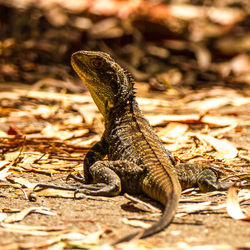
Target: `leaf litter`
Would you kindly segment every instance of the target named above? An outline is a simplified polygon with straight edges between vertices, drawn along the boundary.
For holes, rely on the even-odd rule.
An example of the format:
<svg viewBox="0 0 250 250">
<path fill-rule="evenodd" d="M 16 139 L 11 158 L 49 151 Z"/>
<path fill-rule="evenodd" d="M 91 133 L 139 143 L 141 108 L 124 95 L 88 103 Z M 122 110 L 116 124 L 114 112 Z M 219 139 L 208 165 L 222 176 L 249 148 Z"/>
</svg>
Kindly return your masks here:
<svg viewBox="0 0 250 250">
<path fill-rule="evenodd" d="M 138 101 L 144 112 L 159 134 L 166 147 L 172 150 L 176 161 L 200 163 L 204 165 L 217 165 L 224 175 L 223 179 L 234 181 L 249 173 L 249 95 L 244 86 L 249 86 L 249 36 L 246 25 L 249 14 L 249 3 L 245 1 L 229 4 L 225 1 L 215 4 L 193 5 L 190 0 L 183 4 L 165 4 L 161 1 L 56 1 L 34 1 L 0 1 L 1 7 L 9 11 L 4 12 L 1 21 L 3 25 L 3 39 L 0 43 L 0 89 L 5 89 L 0 94 L 0 149 L 2 164 L 0 170 L 0 197 L 3 201 L 2 207 L 10 207 L 18 212 L 26 210 L 21 204 L 31 207 L 24 194 L 29 195 L 35 185 L 41 182 L 65 184 L 65 178 L 71 171 L 76 173 L 82 170 L 82 160 L 85 154 L 92 145 L 99 140 L 103 130 L 103 121 L 89 94 L 66 94 L 67 90 L 73 93 L 86 91 L 81 85 L 73 84 L 73 80 L 69 79 L 68 55 L 80 47 L 80 40 L 85 37 L 89 39 L 82 45 L 92 50 L 102 50 L 110 53 L 132 72 L 138 81 L 149 81 L 150 85 L 137 82 L 138 92 Z M 135 241 L 122 245 L 124 249 L 152 248 L 161 247 L 161 238 L 166 238 L 162 247 L 186 249 L 196 246 L 197 249 L 233 249 L 227 244 L 219 243 L 213 240 L 218 232 L 212 221 L 206 222 L 207 216 L 211 216 L 218 210 L 222 215 L 220 232 L 225 227 L 237 229 L 244 224 L 227 224 L 225 205 L 226 193 L 221 191 L 202 195 L 194 189 L 184 192 L 181 200 L 180 209 L 172 227 L 178 227 L 179 217 L 183 217 L 178 232 L 180 237 L 160 237 L 146 241 Z M 82 229 L 79 221 L 72 230 L 71 225 L 64 223 L 64 227 L 51 226 L 50 221 L 56 224 L 61 219 L 53 215 L 46 222 L 46 216 L 32 213 L 23 218 L 24 226 L 17 223 L 5 224 L 5 230 L 14 231 L 23 236 L 27 234 L 46 235 L 47 239 L 40 243 L 28 238 L 26 242 L 4 235 L 1 240 L 13 239 L 6 245 L 1 245 L 1 249 L 35 249 L 44 248 L 48 249 L 85 248 L 100 247 L 100 237 L 105 238 L 107 225 L 95 223 L 94 231 Z M 45 189 L 36 193 L 38 207 L 42 207 L 46 202 L 60 214 L 70 214 L 66 204 L 74 211 L 83 210 L 77 218 L 96 216 L 95 221 L 101 221 L 105 217 L 117 216 L 115 206 L 117 200 L 103 197 L 97 198 L 84 196 L 81 201 L 89 209 L 84 209 L 77 200 L 72 200 L 73 192 L 67 193 L 62 190 Z M 151 219 L 150 208 L 138 203 L 128 207 L 136 207 L 136 217 L 144 218 L 146 223 Z M 249 206 L 248 190 L 241 190 L 238 195 L 242 207 L 247 210 Z M 212 225 L 197 231 L 194 227 L 185 231 L 186 214 L 192 223 Z M 34 87 L 15 88 L 13 81 L 36 82 Z M 117 218 L 113 217 L 116 237 L 120 232 L 124 226 Z M 43 196 L 50 197 L 58 196 L 71 199 L 55 199 L 63 207 L 63 211 L 49 198 L 43 199 Z M 245 236 L 233 234 L 236 247 L 248 247 L 237 240 Z M 112 207 L 98 217 L 106 203 L 111 203 Z M 117 41 L 124 39 L 130 42 L 117 47 Z M 130 213 L 123 211 L 118 217 L 131 217 Z M 152 221 L 160 214 L 152 210 Z M 100 205 L 94 211 L 91 200 Z M 26 31 L 24 37 L 20 36 L 20 27 Z M 30 226 L 38 222 L 47 227 Z M 194 235 L 203 237 L 201 241 L 194 240 Z M 18 7 L 22 10 L 16 21 Z M 113 249 L 108 244 L 100 248 Z M 198 221 L 194 215 L 203 214 Z M 37 91 L 42 88 L 48 91 Z M 7 212 L 2 211 L 5 218 Z M 84 241 L 88 237 L 93 240 Z M 217 223 L 219 217 L 214 217 Z M 128 227 L 122 233 L 127 233 Z M 235 192 L 233 198 L 235 204 Z"/>
<path fill-rule="evenodd" d="M 94 114 L 90 120 L 86 119 L 86 123 L 83 122 L 78 124 L 74 124 L 73 132 L 67 127 L 69 123 L 64 121 L 64 115 L 61 111 L 62 117 L 58 116 L 55 122 L 45 123 L 43 124 L 43 120 L 49 119 L 50 115 L 38 116 L 41 121 L 41 126 L 35 131 L 31 128 L 30 133 L 24 125 L 15 124 L 15 120 L 11 120 L 10 126 L 14 124 L 25 136 L 25 141 L 19 135 L 7 135 L 0 138 L 1 147 L 6 147 L 5 156 L 5 160 L 1 164 L 2 183 L 13 188 L 22 188 L 28 195 L 33 193 L 33 188 L 40 182 L 25 178 L 20 176 L 23 172 L 32 173 L 32 172 L 40 175 L 47 174 L 55 176 L 63 172 L 67 173 L 74 171 L 81 171 L 82 167 L 80 160 L 82 161 L 82 150 L 87 150 L 101 137 L 93 131 L 91 126 L 94 122 Z M 232 160 L 229 167 L 232 167 L 234 161 L 238 156 L 238 150 L 227 139 L 223 139 L 228 133 L 234 130 L 243 123 L 240 118 L 228 116 L 206 114 L 201 116 L 203 109 L 200 115 L 196 113 L 186 115 L 162 115 L 164 120 L 156 121 L 152 118 L 160 119 L 161 115 L 158 114 L 151 117 L 150 122 L 154 125 L 159 135 L 167 147 L 175 144 L 178 142 L 181 147 L 177 148 L 174 152 L 175 157 L 181 161 L 185 161 L 194 160 L 198 157 L 204 157 L 204 152 L 210 152 L 213 160 L 209 159 L 203 159 L 204 163 L 209 164 L 215 160 L 224 164 L 228 159 Z M 54 233 L 50 233 L 50 227 L 45 227 L 42 229 L 29 227 L 20 225 L 17 227 L 10 227 L 9 222 L 15 226 L 15 221 L 22 220 L 32 212 L 41 212 L 45 214 L 53 216 L 54 212 L 49 212 L 48 208 L 34 207 L 24 209 L 16 214 L 8 216 L 5 212 L 1 213 L 1 230 L 20 233 L 26 235 L 59 235 L 58 239 L 52 243 L 62 249 L 70 244 L 76 244 L 71 241 L 64 241 L 68 236 L 75 237 L 82 237 L 86 240 L 87 235 L 92 238 L 91 233 L 81 233 L 69 230 L 67 236 L 64 232 L 60 230 Z M 219 212 L 225 214 L 227 207 L 225 200 L 226 196 L 225 192 L 220 192 L 204 194 L 198 193 L 193 189 L 192 195 L 182 199 L 176 216 L 176 220 L 182 220 L 190 214 Z M 149 218 L 159 217 L 159 210 L 152 209 L 144 204 L 140 205 L 140 201 L 136 200 L 135 206 L 142 215 L 141 219 L 125 218 L 121 221 L 129 225 L 144 228 L 153 222 L 145 222 L 145 213 L 151 214 Z M 40 197 L 50 197 L 73 198 L 75 192 L 55 189 L 45 189 L 35 193 L 35 200 L 40 199 Z M 48 95 L 47 98 L 41 94 L 40 102 L 54 101 L 56 105 L 61 105 L 61 100 L 68 95 L 63 94 L 53 93 L 53 95 Z M 155 99 L 153 106 L 149 107 L 144 97 L 145 109 L 146 115 L 158 109 L 169 104 Z M 84 195 L 77 198 L 91 199 L 102 202 L 111 199 L 103 197 L 91 197 Z M 218 202 L 212 201 L 206 201 L 206 197 L 212 196 L 217 196 L 225 198 Z M 93 234 L 99 236 L 91 243 L 99 245 L 99 237 L 104 233 L 104 229 Z M 75 102 L 73 94 L 67 100 L 67 106 L 71 108 Z M 249 193 L 247 190 L 241 198 L 242 202 L 249 201 Z M 23 96 L 24 91 L 16 91 L 16 101 Z M 77 243 L 79 246 L 91 244 L 87 241 L 81 240 Z M 33 116 L 37 116 L 37 107 L 33 114 L 31 109 L 29 114 L 30 120 Z M 203 134 L 198 131 L 193 126 L 203 126 Z M 40 96 L 36 94 L 36 96 L 26 101 L 27 105 Z M 83 104 L 77 100 L 78 105 L 84 107 L 85 103 L 83 94 Z M 66 136 L 62 136 L 57 131 L 65 131 Z M 173 105 L 179 105 L 180 101 L 178 99 L 178 103 L 173 101 Z M 22 195 L 21 191 L 17 189 L 16 194 Z M 44 134 L 46 128 L 50 134 Z M 197 138 L 199 140 L 194 143 L 193 138 Z M 71 159 L 66 165 L 67 158 Z M 47 247 L 51 243 L 48 239 Z M 71 162 L 75 158 L 77 162 Z M 30 96 L 30 92 L 25 92 Z M 70 113 L 70 109 L 65 111 Z M 76 114 L 71 113 L 72 117 Z M 240 151 L 246 153 L 246 150 Z M 48 230 L 46 233 L 42 230 Z M 94 108 L 92 112 L 96 112 Z M 22 132 L 25 128 L 25 133 Z M 41 243 L 32 246 L 37 246 Z M 78 97 L 76 94 L 76 101 Z M 88 106 L 92 104 L 87 103 Z M 216 154 L 217 151 L 220 155 Z"/>
</svg>

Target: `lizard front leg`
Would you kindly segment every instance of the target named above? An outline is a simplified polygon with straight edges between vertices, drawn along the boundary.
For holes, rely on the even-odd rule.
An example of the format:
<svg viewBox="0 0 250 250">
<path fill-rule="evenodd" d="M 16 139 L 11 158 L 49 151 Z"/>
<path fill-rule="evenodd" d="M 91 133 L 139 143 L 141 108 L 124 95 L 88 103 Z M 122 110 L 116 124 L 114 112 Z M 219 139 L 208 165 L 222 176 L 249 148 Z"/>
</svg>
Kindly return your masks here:
<svg viewBox="0 0 250 250">
<path fill-rule="evenodd" d="M 91 176 L 89 172 L 89 170 L 90 166 L 94 164 L 96 161 L 100 161 L 101 160 L 107 155 L 107 151 L 108 147 L 106 142 L 104 138 L 102 136 L 102 139 L 93 146 L 87 153 L 84 159 L 84 176 L 80 174 L 79 173 L 77 177 L 72 173 L 68 175 L 67 179 L 72 178 L 79 182 L 84 183 L 90 183 L 91 181 Z M 59 186 L 61 185 L 47 184 L 39 184 L 34 187 L 34 191 L 43 189 L 48 188 L 52 188 L 64 190 L 72 190 L 74 191 L 78 190 L 78 186 L 69 185 Z"/>
<path fill-rule="evenodd" d="M 102 136 L 102 139 L 93 146 L 87 153 L 84 159 L 84 176 L 83 176 L 80 174 L 77 176 L 71 173 L 67 178 L 67 179 L 72 178 L 76 180 L 77 181 L 84 183 L 91 183 L 91 176 L 89 172 L 89 170 L 90 166 L 94 164 L 96 162 L 104 159 L 104 158 L 107 154 L 108 146 L 104 138 Z"/>
<path fill-rule="evenodd" d="M 93 184 L 88 184 L 82 185 L 75 193 L 82 193 L 90 195 L 99 196 L 113 196 L 117 195 L 122 191 L 132 193 L 141 193 L 142 191 L 140 183 L 141 183 L 144 176 L 144 170 L 140 167 L 134 163 L 128 161 L 122 160 L 115 161 L 96 161 L 93 165 L 89 167 L 89 172 L 92 178 Z"/>
</svg>

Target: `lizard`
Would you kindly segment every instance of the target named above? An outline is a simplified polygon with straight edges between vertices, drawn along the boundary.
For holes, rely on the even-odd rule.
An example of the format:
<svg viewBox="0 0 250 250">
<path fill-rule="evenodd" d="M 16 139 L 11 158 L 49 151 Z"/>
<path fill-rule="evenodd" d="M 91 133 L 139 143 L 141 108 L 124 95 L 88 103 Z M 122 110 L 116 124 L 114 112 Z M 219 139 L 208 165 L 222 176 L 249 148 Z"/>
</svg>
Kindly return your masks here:
<svg viewBox="0 0 250 250">
<path fill-rule="evenodd" d="M 137 236 L 140 238 L 145 238 L 163 230 L 172 222 L 178 206 L 181 190 L 189 187 L 198 186 L 203 191 L 220 190 L 224 190 L 229 187 L 227 184 L 218 182 L 218 175 L 215 169 L 202 167 L 197 165 L 187 164 L 175 164 L 175 161 L 171 154 L 165 147 L 149 123 L 144 117 L 139 107 L 135 97 L 135 92 L 134 81 L 131 75 L 118 64 L 106 53 L 98 51 L 79 51 L 72 54 L 71 59 L 71 63 L 73 68 L 86 86 L 99 110 L 104 117 L 105 129 L 100 141 L 95 144 L 87 153 L 84 159 L 84 176 L 80 177 L 74 176 L 75 179 L 82 182 L 80 188 L 70 187 L 60 187 L 53 185 L 40 184 L 36 187 L 51 187 L 75 190 L 75 194 L 79 192 L 90 195 L 111 196 L 115 196 L 123 192 L 134 194 L 143 194 L 159 202 L 165 206 L 162 217 L 154 224 L 140 233 L 131 234 L 120 239 L 116 243 L 127 241 Z M 105 156 L 108 156 L 108 161 L 104 161 Z"/>
</svg>

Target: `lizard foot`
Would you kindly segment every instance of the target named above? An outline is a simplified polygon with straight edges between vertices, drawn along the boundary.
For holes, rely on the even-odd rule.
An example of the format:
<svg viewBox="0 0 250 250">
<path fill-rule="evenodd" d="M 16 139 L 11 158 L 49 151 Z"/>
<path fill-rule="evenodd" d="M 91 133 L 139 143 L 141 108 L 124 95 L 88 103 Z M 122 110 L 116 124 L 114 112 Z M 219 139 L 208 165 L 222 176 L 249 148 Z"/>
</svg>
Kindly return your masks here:
<svg viewBox="0 0 250 250">
<path fill-rule="evenodd" d="M 74 196 L 75 200 L 77 198 L 77 194 L 80 193 L 88 195 L 97 196 L 113 196 L 111 192 L 110 194 L 110 190 L 114 190 L 116 188 L 104 183 L 97 183 L 96 184 L 92 184 L 72 185 L 64 185 L 64 186 L 52 184 L 38 184 L 33 188 L 33 192 L 36 192 L 41 191 L 41 190 L 50 188 L 55 189 L 71 191 L 74 191 Z"/>
<path fill-rule="evenodd" d="M 78 185 L 66 185 L 60 186 L 62 185 L 48 184 L 37 184 L 33 189 L 33 191 L 42 191 L 40 190 L 49 188 L 63 190 L 74 191 L 78 190 L 80 186 Z M 71 173 L 67 176 L 66 181 L 67 181 L 71 178 L 79 182 L 84 183 L 85 183 L 85 181 L 84 176 L 80 173 L 79 173 L 76 175 L 75 175 L 72 173 Z"/>
<path fill-rule="evenodd" d="M 63 190 L 74 191 L 78 190 L 79 186 L 64 185 L 64 186 L 52 184 L 37 184 L 33 189 L 34 192 L 41 191 L 41 190 L 50 188 L 55 189 Z"/>
<path fill-rule="evenodd" d="M 82 174 L 78 172 L 77 175 L 73 174 L 74 173 L 70 173 L 66 178 L 66 182 L 67 181 L 71 178 L 75 180 L 76 181 L 77 181 L 81 183 L 85 183 L 85 179 L 83 175 Z"/>
<path fill-rule="evenodd" d="M 87 184 L 81 185 L 76 191 L 75 189 L 74 198 L 78 198 L 76 197 L 78 193 L 82 193 L 87 195 L 96 196 L 114 196 L 118 193 L 120 193 L 120 186 L 111 184 L 99 183 L 95 184 Z"/>
</svg>

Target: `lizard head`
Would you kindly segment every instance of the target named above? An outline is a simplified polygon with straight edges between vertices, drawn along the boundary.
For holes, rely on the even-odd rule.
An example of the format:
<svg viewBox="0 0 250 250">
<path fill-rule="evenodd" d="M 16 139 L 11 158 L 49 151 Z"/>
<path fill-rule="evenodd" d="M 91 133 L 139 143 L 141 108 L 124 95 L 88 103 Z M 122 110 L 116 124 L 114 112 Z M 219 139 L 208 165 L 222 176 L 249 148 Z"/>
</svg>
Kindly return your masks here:
<svg viewBox="0 0 250 250">
<path fill-rule="evenodd" d="M 127 103 L 130 98 L 134 96 L 133 87 L 133 82 L 130 77 L 128 73 L 124 70 L 107 54 L 103 52 L 87 51 L 79 51 L 74 53 L 71 57 L 71 63 L 74 69 L 79 76 L 82 80 L 88 89 L 93 99 L 103 116 L 106 117 L 110 111 L 114 108 Z"/>
</svg>

